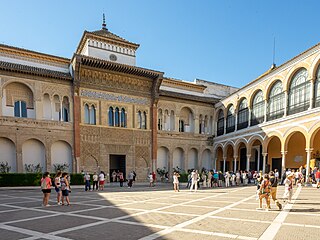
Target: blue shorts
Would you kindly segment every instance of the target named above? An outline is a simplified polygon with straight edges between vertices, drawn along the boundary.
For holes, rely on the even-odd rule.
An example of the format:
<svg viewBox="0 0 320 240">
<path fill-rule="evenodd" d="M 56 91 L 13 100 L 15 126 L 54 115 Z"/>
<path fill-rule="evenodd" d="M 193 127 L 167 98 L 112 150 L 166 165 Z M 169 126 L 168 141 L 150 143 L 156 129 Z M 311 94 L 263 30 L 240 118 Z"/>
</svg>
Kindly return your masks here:
<svg viewBox="0 0 320 240">
<path fill-rule="evenodd" d="M 56 194 L 57 192 L 58 194 L 61 190 L 61 188 L 59 188 L 55 187 Z"/>
<path fill-rule="evenodd" d="M 69 196 L 69 190 L 62 190 L 62 196 L 66 196 L 64 197 Z"/>
</svg>

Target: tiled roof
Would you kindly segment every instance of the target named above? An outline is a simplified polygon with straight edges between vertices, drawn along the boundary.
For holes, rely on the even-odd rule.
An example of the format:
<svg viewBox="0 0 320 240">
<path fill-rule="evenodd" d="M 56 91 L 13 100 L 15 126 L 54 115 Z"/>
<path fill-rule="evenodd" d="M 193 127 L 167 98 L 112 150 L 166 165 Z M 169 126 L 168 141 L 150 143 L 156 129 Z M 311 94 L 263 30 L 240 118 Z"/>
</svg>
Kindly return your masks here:
<svg viewBox="0 0 320 240">
<path fill-rule="evenodd" d="M 41 68 L 30 66 L 19 64 L 1 61 L 0 62 L 0 70 L 10 71 L 11 72 L 24 73 L 33 75 L 46 77 L 55 78 L 66 80 L 72 80 L 70 73 L 67 73 Z"/>
<path fill-rule="evenodd" d="M 97 35 L 104 37 L 106 37 L 116 40 L 131 44 L 138 45 L 138 44 L 131 42 L 111 32 L 107 29 L 100 29 L 102 30 L 92 31 L 94 32 L 89 32 L 89 33 Z"/>
</svg>

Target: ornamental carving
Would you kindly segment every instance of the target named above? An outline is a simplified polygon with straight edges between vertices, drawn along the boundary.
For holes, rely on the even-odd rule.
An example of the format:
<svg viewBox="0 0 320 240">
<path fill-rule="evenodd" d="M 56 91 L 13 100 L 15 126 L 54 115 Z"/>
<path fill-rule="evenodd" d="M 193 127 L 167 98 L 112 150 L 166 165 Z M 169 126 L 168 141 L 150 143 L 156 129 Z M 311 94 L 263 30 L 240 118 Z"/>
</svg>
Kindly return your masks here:
<svg viewBox="0 0 320 240">
<path fill-rule="evenodd" d="M 70 100 L 71 96 L 71 88 L 68 86 L 61 85 L 55 84 L 56 85 L 50 84 L 41 84 L 41 90 L 42 94 L 48 93 L 50 97 L 54 97 L 52 96 L 57 95 L 61 97 L 67 96 Z"/>
</svg>

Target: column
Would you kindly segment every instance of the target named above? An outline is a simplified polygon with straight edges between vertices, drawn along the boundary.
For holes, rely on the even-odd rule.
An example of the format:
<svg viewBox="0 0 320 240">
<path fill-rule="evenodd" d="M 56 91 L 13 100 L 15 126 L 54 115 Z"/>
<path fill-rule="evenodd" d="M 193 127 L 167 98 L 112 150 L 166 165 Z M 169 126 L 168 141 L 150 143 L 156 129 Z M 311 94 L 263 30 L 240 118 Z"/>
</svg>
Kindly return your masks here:
<svg viewBox="0 0 320 240">
<path fill-rule="evenodd" d="M 238 117 L 238 113 L 237 115 L 236 110 L 234 114 L 235 114 L 235 131 L 237 131 Z"/>
<path fill-rule="evenodd" d="M 54 99 L 50 99 L 51 101 L 51 120 L 54 120 L 54 112 L 55 106 Z"/>
<path fill-rule="evenodd" d="M 315 82 L 314 84 L 314 79 L 310 79 L 310 104 L 309 109 L 312 109 L 313 108 L 314 98 L 314 86 Z"/>
<path fill-rule="evenodd" d="M 284 96 L 285 94 L 284 101 L 284 117 L 288 116 L 287 115 L 288 103 L 288 91 L 284 91 Z"/>
<path fill-rule="evenodd" d="M 237 162 L 238 156 L 234 156 L 234 174 L 237 170 Z"/>
<path fill-rule="evenodd" d="M 226 161 L 227 157 L 223 157 L 223 174 L 226 170 Z"/>
<path fill-rule="evenodd" d="M 264 102 L 265 103 L 264 106 L 264 122 L 268 121 L 267 120 L 267 109 L 268 103 L 266 98 Z"/>
<path fill-rule="evenodd" d="M 269 153 L 262 153 L 263 157 L 263 170 L 262 168 L 263 173 L 265 173 L 265 169 L 267 160 L 267 154 Z"/>
<path fill-rule="evenodd" d="M 116 126 L 115 117 L 115 109 L 113 109 L 113 126 Z M 140 120 L 142 120 L 141 118 Z"/>
<path fill-rule="evenodd" d="M 63 116 L 62 105 L 62 101 L 60 101 L 60 121 L 63 121 L 63 117 L 62 114 Z"/>
<path fill-rule="evenodd" d="M 287 151 L 281 151 L 282 157 L 282 170 L 281 174 L 282 174 L 285 172 L 286 166 L 285 168 L 286 157 Z"/>
<path fill-rule="evenodd" d="M 250 168 L 250 163 L 251 155 L 247 155 L 246 169 L 248 172 Z"/>
<path fill-rule="evenodd" d="M 251 125 L 251 110 L 252 112 L 251 108 L 248 108 L 248 127 L 252 126 Z"/>
<path fill-rule="evenodd" d="M 164 113 L 162 113 L 161 120 L 161 130 L 165 130 L 164 127 L 164 123 L 165 125 L 164 120 Z"/>
<path fill-rule="evenodd" d="M 215 158 L 214 161 L 214 168 L 217 172 L 217 158 Z"/>
<path fill-rule="evenodd" d="M 223 134 L 226 134 L 226 118 L 224 118 L 224 130 Z"/>
<path fill-rule="evenodd" d="M 314 149 L 305 149 L 307 153 L 307 159 L 306 174 L 306 182 L 307 184 L 309 179 L 308 177 L 310 173 L 310 166 L 311 154 L 313 150 Z"/>
</svg>

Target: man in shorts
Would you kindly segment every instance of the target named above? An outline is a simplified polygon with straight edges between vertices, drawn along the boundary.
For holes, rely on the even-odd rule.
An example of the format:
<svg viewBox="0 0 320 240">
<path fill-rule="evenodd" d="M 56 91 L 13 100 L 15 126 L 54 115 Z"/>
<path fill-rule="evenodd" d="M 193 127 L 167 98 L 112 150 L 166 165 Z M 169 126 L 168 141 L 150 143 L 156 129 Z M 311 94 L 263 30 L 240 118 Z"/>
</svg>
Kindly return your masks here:
<svg viewBox="0 0 320 240">
<path fill-rule="evenodd" d="M 99 175 L 99 189 L 100 191 L 104 190 L 104 188 L 105 176 L 103 171 L 101 171 L 101 173 Z"/>
<path fill-rule="evenodd" d="M 318 169 L 315 175 L 317 186 L 318 190 L 320 187 L 320 169 Z"/>
</svg>

